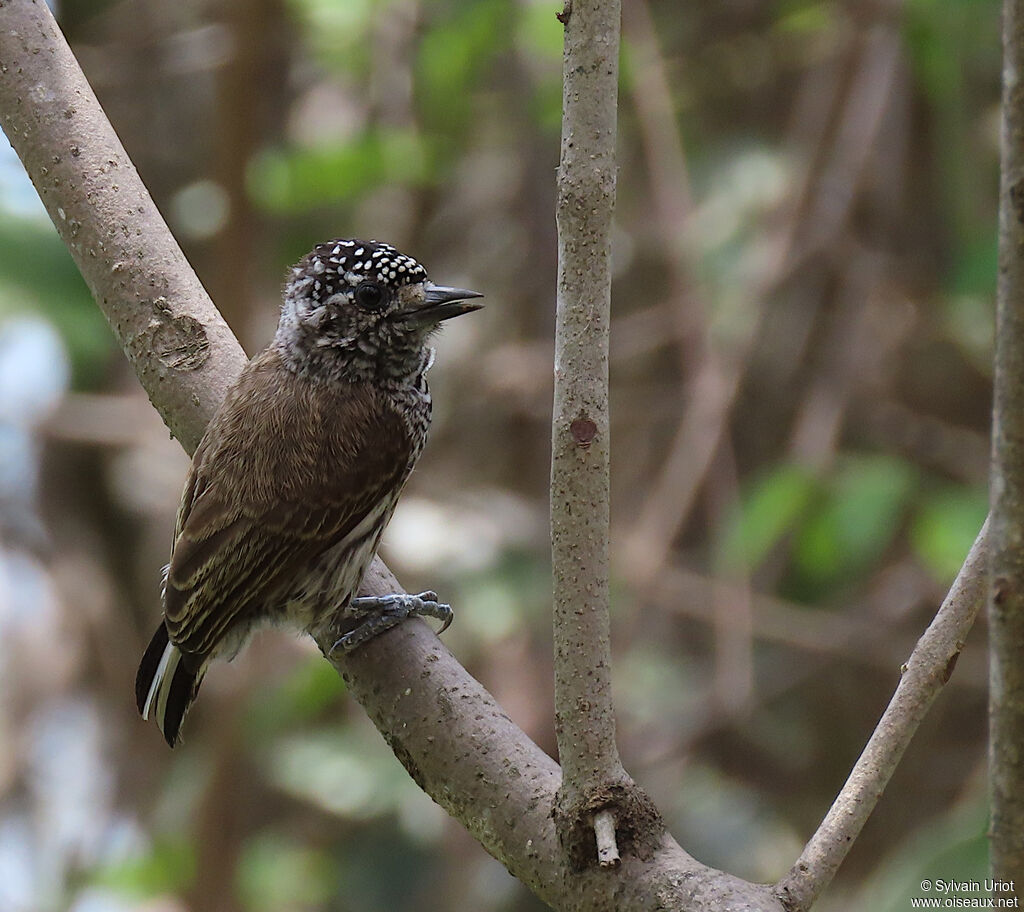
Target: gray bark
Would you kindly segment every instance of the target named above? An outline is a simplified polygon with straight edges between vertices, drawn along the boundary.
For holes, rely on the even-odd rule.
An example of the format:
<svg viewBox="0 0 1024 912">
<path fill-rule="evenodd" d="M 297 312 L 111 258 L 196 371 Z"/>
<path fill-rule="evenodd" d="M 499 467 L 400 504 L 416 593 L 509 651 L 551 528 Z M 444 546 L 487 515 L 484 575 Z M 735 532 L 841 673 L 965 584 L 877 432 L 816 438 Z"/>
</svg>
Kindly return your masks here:
<svg viewBox="0 0 1024 912">
<path fill-rule="evenodd" d="M 615 789 L 629 782 L 618 757 L 611 690 L 608 575 L 609 505 L 608 339 L 610 304 L 610 234 L 615 195 L 615 151 L 620 5 L 618 0 L 575 0 L 561 16 L 565 26 L 561 160 L 558 175 L 558 270 L 552 434 L 551 523 L 553 575 L 556 733 L 564 777 L 562 797 L 569 827 L 614 800 Z"/>
<path fill-rule="evenodd" d="M 992 539 L 988 612 L 990 631 L 990 725 L 991 855 L 994 878 L 1024 886 L 1024 310 L 1024 83 L 1024 4 L 1019 0 L 1005 0 L 1003 20 L 1004 48 L 999 243 L 991 501 L 991 527 Z M 1015 892 L 998 890 L 995 895 L 1015 896 Z"/>
</svg>

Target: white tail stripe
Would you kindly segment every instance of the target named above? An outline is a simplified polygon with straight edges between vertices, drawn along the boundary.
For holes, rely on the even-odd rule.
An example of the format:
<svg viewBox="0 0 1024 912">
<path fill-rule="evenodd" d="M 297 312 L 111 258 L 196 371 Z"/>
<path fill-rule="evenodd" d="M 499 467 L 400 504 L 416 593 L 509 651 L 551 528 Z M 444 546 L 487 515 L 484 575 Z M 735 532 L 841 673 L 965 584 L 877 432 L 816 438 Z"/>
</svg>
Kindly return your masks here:
<svg viewBox="0 0 1024 912">
<path fill-rule="evenodd" d="M 162 730 L 162 720 L 164 716 L 169 689 L 182 654 L 173 643 L 168 642 L 165 648 L 153 677 L 146 699 L 142 715 L 147 721 L 155 707 Z"/>
</svg>

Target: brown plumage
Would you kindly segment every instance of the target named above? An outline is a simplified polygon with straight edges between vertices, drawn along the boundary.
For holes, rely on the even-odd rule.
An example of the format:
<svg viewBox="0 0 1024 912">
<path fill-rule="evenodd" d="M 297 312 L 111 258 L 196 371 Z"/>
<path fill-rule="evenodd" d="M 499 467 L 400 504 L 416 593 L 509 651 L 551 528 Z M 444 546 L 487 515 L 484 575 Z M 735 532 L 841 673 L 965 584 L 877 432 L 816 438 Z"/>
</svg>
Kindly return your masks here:
<svg viewBox="0 0 1024 912">
<path fill-rule="evenodd" d="M 431 285 L 420 265 L 386 245 L 356 241 L 335 241 L 318 247 L 293 270 L 275 343 L 249 363 L 212 420 L 194 456 L 181 501 L 163 597 L 164 618 L 142 660 L 136 682 L 137 703 L 144 717 L 152 712 L 171 747 L 211 660 L 232 657 L 261 623 L 284 623 L 310 632 L 350 606 L 402 488 L 422 448 L 430 418 L 430 399 L 423 376 L 433 357 L 425 339 L 441 320 L 477 308 L 463 301 L 476 293 Z M 358 643 L 398 620 L 391 614 L 370 619 Z M 447 618 L 451 609 L 429 603 L 411 610 Z"/>
</svg>

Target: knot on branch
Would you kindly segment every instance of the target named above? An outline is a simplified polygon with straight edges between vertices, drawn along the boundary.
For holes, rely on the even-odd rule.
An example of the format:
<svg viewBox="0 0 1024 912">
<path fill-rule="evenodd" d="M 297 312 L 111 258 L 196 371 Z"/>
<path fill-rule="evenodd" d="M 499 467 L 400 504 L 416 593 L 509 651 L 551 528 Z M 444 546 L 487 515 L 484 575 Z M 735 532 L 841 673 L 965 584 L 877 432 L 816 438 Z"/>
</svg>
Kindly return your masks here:
<svg viewBox="0 0 1024 912">
<path fill-rule="evenodd" d="M 129 342 L 133 359 L 155 353 L 161 365 L 170 369 L 182 371 L 196 371 L 205 364 L 210 354 L 210 342 L 205 328 L 200 321 L 188 314 L 174 315 L 166 300 L 161 297 L 151 302 L 153 315 L 145 329 Z"/>
<path fill-rule="evenodd" d="M 599 866 L 598 849 L 593 817 L 602 810 L 613 810 L 615 822 L 615 836 L 619 852 L 623 856 L 631 854 L 642 860 L 649 860 L 661 843 L 665 828 L 663 819 L 653 802 L 641 788 L 631 781 L 610 783 L 597 787 L 577 798 L 570 797 L 564 787 L 559 790 L 552 813 L 561 847 L 571 868 L 575 872 Z"/>
<path fill-rule="evenodd" d="M 575 444 L 582 449 L 588 449 L 597 433 L 597 425 L 592 419 L 585 415 L 581 415 L 570 423 L 570 431 Z"/>
</svg>

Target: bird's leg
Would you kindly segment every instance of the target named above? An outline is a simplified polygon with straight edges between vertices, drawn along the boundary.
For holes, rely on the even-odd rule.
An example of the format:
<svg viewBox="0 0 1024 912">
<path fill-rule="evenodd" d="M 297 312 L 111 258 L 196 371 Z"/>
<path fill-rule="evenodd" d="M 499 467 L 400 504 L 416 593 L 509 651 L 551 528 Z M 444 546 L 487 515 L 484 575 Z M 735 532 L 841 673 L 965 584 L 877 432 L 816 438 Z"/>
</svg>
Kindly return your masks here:
<svg viewBox="0 0 1024 912">
<path fill-rule="evenodd" d="M 352 599 L 348 607 L 352 615 L 363 620 L 358 627 L 340 637 L 331 648 L 331 654 L 339 650 L 349 652 L 387 630 L 409 617 L 433 617 L 443 622 L 438 634 L 442 633 L 450 624 L 453 618 L 453 612 L 450 605 L 439 603 L 437 594 L 431 590 L 414 595 L 401 593 Z"/>
</svg>

